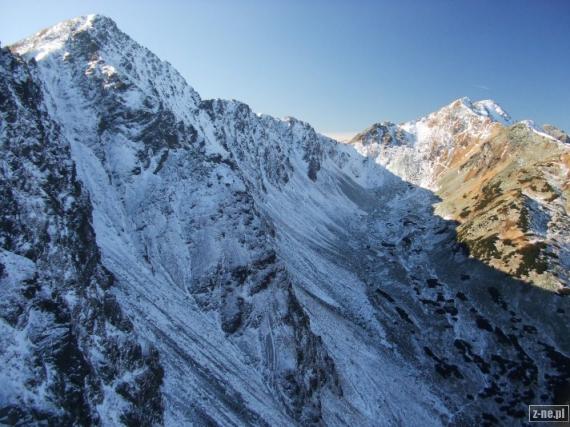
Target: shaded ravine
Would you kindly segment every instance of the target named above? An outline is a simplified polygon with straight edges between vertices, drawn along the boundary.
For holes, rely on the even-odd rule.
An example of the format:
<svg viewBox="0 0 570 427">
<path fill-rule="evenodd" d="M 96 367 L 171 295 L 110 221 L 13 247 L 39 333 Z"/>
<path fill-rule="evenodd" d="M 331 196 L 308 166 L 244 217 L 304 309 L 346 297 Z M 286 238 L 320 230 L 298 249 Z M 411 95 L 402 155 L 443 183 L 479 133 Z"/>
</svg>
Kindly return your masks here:
<svg viewBox="0 0 570 427">
<path fill-rule="evenodd" d="M 282 254 L 293 270 L 303 270 L 303 262 L 320 256 L 354 274 L 344 286 L 352 288 L 363 285 L 376 322 L 361 313 L 355 313 L 341 295 L 335 297 L 333 290 L 324 296 L 312 290 L 316 285 L 297 275 L 297 293 L 307 309 L 316 330 L 323 338 L 340 371 L 341 383 L 346 396 L 354 389 L 354 400 L 369 397 L 378 403 L 377 415 L 407 423 L 404 398 L 391 394 L 385 379 L 394 376 L 383 370 L 379 378 L 371 380 L 360 363 L 370 363 L 366 356 L 356 362 L 360 340 L 366 342 L 365 348 L 374 348 L 385 369 L 394 360 L 396 372 L 408 372 L 404 384 L 398 381 L 398 387 L 405 388 L 419 378 L 429 385 L 427 389 L 446 403 L 438 412 L 442 423 L 524 423 L 528 403 L 566 403 L 568 398 L 569 358 L 570 343 L 567 334 L 568 299 L 510 277 L 468 256 L 468 249 L 457 241 L 455 222 L 445 220 L 433 214 L 433 206 L 441 200 L 431 192 L 394 178 L 389 189 L 360 189 L 355 185 L 344 185 L 347 196 L 365 212 L 347 219 L 338 229 L 345 229 L 332 244 L 314 245 L 303 260 L 292 252 L 301 246 L 300 236 L 282 238 L 294 241 L 282 246 Z M 351 320 L 357 337 L 347 348 L 325 322 L 340 318 Z M 322 279 L 321 291 L 328 289 L 326 273 Z"/>
</svg>

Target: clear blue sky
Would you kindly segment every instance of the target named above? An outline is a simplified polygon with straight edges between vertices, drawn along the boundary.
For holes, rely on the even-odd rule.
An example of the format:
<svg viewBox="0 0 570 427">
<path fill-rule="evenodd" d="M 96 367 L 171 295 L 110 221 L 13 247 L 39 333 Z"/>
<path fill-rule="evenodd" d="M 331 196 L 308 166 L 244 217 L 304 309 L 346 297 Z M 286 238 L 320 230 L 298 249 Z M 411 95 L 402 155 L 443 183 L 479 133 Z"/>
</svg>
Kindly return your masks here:
<svg viewBox="0 0 570 427">
<path fill-rule="evenodd" d="M 333 0 L 289 1 L 267 0 L 261 1 L 182 1 L 60 0 L 56 1 L 0 0 L 0 42 L 8 44 L 64 19 L 91 13 L 101 13 L 113 18 L 122 30 L 175 66 L 204 98 L 234 98 L 248 103 L 255 111 L 280 116 L 291 115 L 307 121 L 323 132 L 355 132 L 381 120 L 403 121 L 421 116 L 461 96 L 477 99 L 493 98 L 517 119 L 533 119 L 540 124 L 548 122 L 570 131 L 570 0 L 483 0 L 337 1 Z"/>
</svg>

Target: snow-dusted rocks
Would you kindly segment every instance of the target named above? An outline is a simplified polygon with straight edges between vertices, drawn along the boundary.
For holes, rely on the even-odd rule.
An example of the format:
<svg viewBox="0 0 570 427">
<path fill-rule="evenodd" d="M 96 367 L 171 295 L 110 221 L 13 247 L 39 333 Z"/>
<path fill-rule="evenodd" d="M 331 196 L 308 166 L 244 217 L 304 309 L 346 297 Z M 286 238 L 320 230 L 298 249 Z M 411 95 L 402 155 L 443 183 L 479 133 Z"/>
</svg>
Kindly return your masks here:
<svg viewBox="0 0 570 427">
<path fill-rule="evenodd" d="M 167 424 L 204 420 L 285 424 L 290 420 L 317 422 L 321 417 L 320 400 L 321 388 L 327 388 L 332 395 L 340 394 L 333 363 L 317 336 L 310 330 L 308 318 L 296 300 L 287 271 L 275 252 L 271 240 L 275 230 L 260 212 L 244 178 L 224 144 L 210 110 L 171 67 L 121 33 L 109 19 L 97 16 L 75 20 L 43 33 L 14 47 L 17 51 L 37 60 L 49 105 L 72 149 L 78 176 L 88 189 L 93 207 L 93 223 L 104 262 L 117 279 L 117 298 L 132 318 L 141 334 L 162 349 L 161 362 L 165 369 L 164 392 Z M 228 103 L 228 116 L 231 109 L 249 109 L 244 105 Z"/>
<path fill-rule="evenodd" d="M 162 372 L 157 351 L 152 345 L 140 340 L 110 290 L 114 283 L 114 276 L 102 265 L 92 226 L 92 208 L 87 191 L 77 179 L 69 144 L 47 110 L 38 71 L 34 63 L 26 63 L 3 48 L 0 52 L 1 152 L 0 190 L 1 194 L 0 251 L 0 329 L 0 354 L 1 368 L 0 421 L 9 424 L 84 425 L 106 423 L 154 424 L 164 420 L 161 391 Z M 142 408 L 141 401 L 148 403 Z"/>
<path fill-rule="evenodd" d="M 569 342 L 563 316 L 570 310 L 567 300 L 512 278 L 469 256 L 459 242 L 454 223 L 434 214 L 435 193 L 449 172 L 469 158 L 481 168 L 491 162 L 482 145 L 510 123 L 510 117 L 494 102 L 462 99 L 423 119 L 401 125 L 381 122 L 344 145 L 319 134 L 308 124 L 293 118 L 281 120 L 255 113 L 238 101 L 203 100 L 172 67 L 119 31 L 108 17 L 90 16 L 69 21 L 43 31 L 3 52 L 0 132 L 2 144 L 2 295 L 14 303 L 0 305 L 2 340 L 6 343 L 1 374 L 10 390 L 0 397 L 0 421 L 51 418 L 62 423 L 201 425 L 430 425 L 520 422 L 528 404 L 561 400 L 567 387 Z M 60 331 L 55 315 L 35 316 L 37 294 L 49 300 L 73 334 L 64 336 L 80 363 L 43 363 L 70 386 L 44 395 L 36 393 L 34 356 L 52 348 L 44 341 L 28 342 L 31 328 Z M 540 207 L 530 203 L 532 229 L 544 233 L 545 217 Z M 90 380 L 79 384 L 75 366 Z M 39 289 L 28 299 L 28 288 Z"/>
<path fill-rule="evenodd" d="M 451 167 L 458 156 L 468 155 L 471 148 L 471 141 L 486 138 L 493 134 L 498 125 L 507 125 L 512 123 L 510 116 L 497 104 L 489 100 L 473 102 L 468 98 L 461 98 L 425 117 L 398 125 L 391 123 L 377 124 L 355 136 L 350 142 L 360 153 L 374 159 L 376 163 L 385 167 L 392 172 L 406 180 L 426 188 L 436 190 L 439 176 Z"/>
</svg>

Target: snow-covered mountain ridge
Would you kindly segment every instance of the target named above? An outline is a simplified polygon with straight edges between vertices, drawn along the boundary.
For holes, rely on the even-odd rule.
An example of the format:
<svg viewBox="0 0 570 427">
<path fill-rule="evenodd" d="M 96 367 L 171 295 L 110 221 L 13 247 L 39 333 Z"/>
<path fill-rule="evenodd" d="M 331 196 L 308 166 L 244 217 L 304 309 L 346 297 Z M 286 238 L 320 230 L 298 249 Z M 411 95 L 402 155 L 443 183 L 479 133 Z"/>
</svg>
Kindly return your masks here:
<svg viewBox="0 0 570 427">
<path fill-rule="evenodd" d="M 539 127 L 529 120 L 514 122 L 502 108 L 491 100 L 473 102 L 463 97 L 422 119 L 398 125 L 387 123 L 375 125 L 354 137 L 350 143 L 361 153 L 406 180 L 436 192 L 442 201 L 437 210 L 441 216 L 459 221 L 458 239 L 468 246 L 472 255 L 494 267 L 548 289 L 567 292 L 570 266 L 569 255 L 570 229 L 568 219 L 570 148 L 566 134 L 552 126 Z"/>
<path fill-rule="evenodd" d="M 1 189 L 14 201 L 2 211 L 2 289 L 8 301 L 23 299 L 37 264 L 45 303 L 69 314 L 64 323 L 73 333 L 69 338 L 91 379 L 84 385 L 45 353 L 46 345 L 33 337 L 26 318 L 48 331 L 56 319 L 37 317 L 33 302 L 1 305 L 3 349 L 0 353 L 8 391 L 0 396 L 0 422 L 44 420 L 55 424 L 222 425 L 417 425 L 523 423 L 527 404 L 567 400 L 570 344 L 567 333 L 568 300 L 503 274 L 466 254 L 457 237 L 454 223 L 434 214 L 432 206 L 443 194 L 448 171 L 472 161 L 471 174 L 488 165 L 487 157 L 459 156 L 458 146 L 471 153 L 484 153 L 483 144 L 519 129 L 496 103 L 460 100 L 424 119 L 402 125 L 380 124 L 345 145 L 323 136 L 303 121 L 254 114 L 247 105 L 234 101 L 202 100 L 175 70 L 121 32 L 111 20 L 97 15 L 66 21 L 2 51 L 4 80 L 0 87 L 2 171 Z M 44 229 L 67 239 L 43 238 L 54 248 L 35 254 L 29 247 L 42 248 L 34 234 Z M 82 274 L 82 247 L 90 248 L 97 271 Z M 109 350 L 117 339 L 128 341 L 126 354 Z M 100 327 L 95 335 L 81 325 L 85 316 Z M 32 103 L 22 81 L 30 81 L 38 94 Z M 76 394 L 81 396 L 81 414 L 68 407 Z M 63 377 L 56 384 L 42 373 L 47 369 Z M 84 237 L 76 237 L 73 222 L 80 219 Z M 72 209 L 75 198 L 81 201 L 82 216 Z M 61 253 L 80 262 L 72 268 Z M 110 374 L 104 368 L 126 361 Z M 62 177 L 52 189 L 50 176 Z M 34 140 L 33 150 L 19 149 Z M 103 274 L 106 285 L 94 283 Z M 33 139 L 25 132 L 37 128 Z M 30 114 L 38 124 L 30 128 Z M 29 372 L 26 378 L 11 373 Z"/>
</svg>

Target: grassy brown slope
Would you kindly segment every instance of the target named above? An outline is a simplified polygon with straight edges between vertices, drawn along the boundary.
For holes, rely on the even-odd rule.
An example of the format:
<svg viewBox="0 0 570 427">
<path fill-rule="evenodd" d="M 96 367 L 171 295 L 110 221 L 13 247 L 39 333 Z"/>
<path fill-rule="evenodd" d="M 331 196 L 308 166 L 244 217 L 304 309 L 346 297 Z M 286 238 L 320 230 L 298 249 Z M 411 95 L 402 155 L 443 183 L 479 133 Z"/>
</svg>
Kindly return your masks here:
<svg viewBox="0 0 570 427">
<path fill-rule="evenodd" d="M 467 156 L 455 155 L 451 166 L 439 179 L 439 196 L 443 199 L 437 208 L 439 213 L 458 221 L 458 239 L 469 247 L 471 255 L 504 272 L 550 290 L 557 290 L 568 285 L 568 271 L 560 263 L 559 254 L 570 231 L 569 205 L 570 197 L 570 148 L 537 134 L 522 123 L 506 128 L 499 127 L 486 141 L 474 140 L 470 142 L 471 149 L 462 150 Z"/>
</svg>

